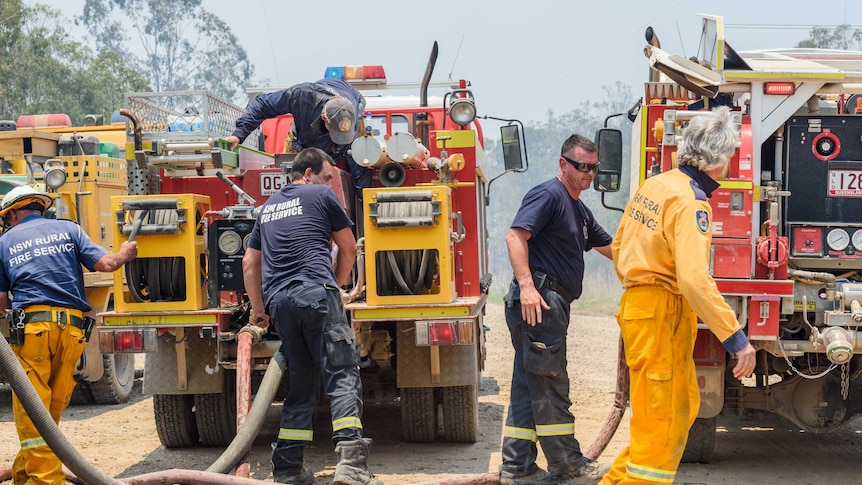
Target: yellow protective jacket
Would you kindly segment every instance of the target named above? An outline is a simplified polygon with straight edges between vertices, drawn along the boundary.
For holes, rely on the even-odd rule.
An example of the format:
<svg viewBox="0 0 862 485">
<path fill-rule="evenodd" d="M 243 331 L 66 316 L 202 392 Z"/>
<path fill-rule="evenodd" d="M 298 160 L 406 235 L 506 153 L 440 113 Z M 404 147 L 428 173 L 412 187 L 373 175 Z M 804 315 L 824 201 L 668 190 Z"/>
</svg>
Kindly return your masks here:
<svg viewBox="0 0 862 485">
<path fill-rule="evenodd" d="M 709 274 L 712 210 L 706 199 L 706 194 L 690 176 L 677 168 L 647 179 L 628 203 L 612 245 L 614 265 L 624 288 L 642 285 L 658 285 L 673 293 L 682 295 L 694 311 L 731 353 L 740 350 L 747 341 L 742 334 L 735 314 L 719 292 L 713 279 Z"/>
</svg>

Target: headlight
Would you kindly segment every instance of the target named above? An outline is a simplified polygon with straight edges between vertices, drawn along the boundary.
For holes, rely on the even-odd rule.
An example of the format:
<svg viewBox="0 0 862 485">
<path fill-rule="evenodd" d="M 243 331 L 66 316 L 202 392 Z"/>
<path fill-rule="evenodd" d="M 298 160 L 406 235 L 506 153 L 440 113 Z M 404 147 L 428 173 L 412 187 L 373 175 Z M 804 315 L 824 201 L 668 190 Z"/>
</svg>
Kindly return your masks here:
<svg viewBox="0 0 862 485">
<path fill-rule="evenodd" d="M 63 186 L 67 179 L 67 174 L 62 161 L 58 159 L 50 159 L 45 162 L 45 167 L 43 175 L 43 179 L 46 185 L 51 189 L 55 190 Z"/>
<path fill-rule="evenodd" d="M 461 126 L 465 126 L 471 123 L 476 118 L 476 108 L 472 93 L 468 90 L 454 90 L 449 102 L 449 115 L 454 122 Z M 460 97 L 463 93 L 464 97 Z"/>
</svg>

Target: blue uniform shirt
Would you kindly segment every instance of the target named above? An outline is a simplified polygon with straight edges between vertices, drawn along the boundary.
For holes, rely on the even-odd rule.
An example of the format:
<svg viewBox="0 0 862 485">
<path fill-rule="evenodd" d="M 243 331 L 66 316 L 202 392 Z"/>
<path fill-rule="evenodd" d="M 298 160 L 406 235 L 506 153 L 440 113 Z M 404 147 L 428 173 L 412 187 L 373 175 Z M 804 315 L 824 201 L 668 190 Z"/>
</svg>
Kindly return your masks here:
<svg viewBox="0 0 862 485">
<path fill-rule="evenodd" d="M 337 286 L 332 261 L 330 241 L 333 233 L 353 225 L 330 187 L 326 185 L 288 184 L 270 198 L 262 208 L 255 223 L 248 247 L 262 251 L 261 272 L 264 302 L 268 305 L 272 296 L 292 283 L 300 281 Z"/>
<path fill-rule="evenodd" d="M 93 272 L 95 263 L 108 253 L 104 248 L 94 243 L 76 223 L 66 220 L 51 220 L 35 214 L 26 217 L 21 223 L 11 228 L 0 237 L 0 254 L 2 258 L 0 265 L 0 291 L 13 293 L 12 307 L 17 309 L 37 305 L 47 305 L 79 310 L 86 312 L 91 309 L 85 295 L 82 264 Z"/>
<path fill-rule="evenodd" d="M 607 246 L 613 240 L 598 223 L 587 206 L 580 201 L 571 199 L 564 185 L 556 177 L 534 187 L 526 194 L 511 227 L 525 229 L 532 235 L 528 242 L 529 264 L 531 271 L 539 271 L 545 273 L 552 279 L 565 287 L 575 299 L 581 295 L 584 270 L 583 253 L 595 247 Z"/>
</svg>

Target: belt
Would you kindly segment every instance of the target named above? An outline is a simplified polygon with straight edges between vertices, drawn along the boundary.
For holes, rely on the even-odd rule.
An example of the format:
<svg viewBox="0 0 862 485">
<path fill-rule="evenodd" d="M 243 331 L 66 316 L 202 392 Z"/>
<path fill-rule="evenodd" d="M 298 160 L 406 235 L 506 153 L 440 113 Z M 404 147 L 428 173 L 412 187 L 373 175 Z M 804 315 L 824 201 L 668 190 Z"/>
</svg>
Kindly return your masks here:
<svg viewBox="0 0 862 485">
<path fill-rule="evenodd" d="M 34 305 L 24 309 L 24 324 L 35 321 L 49 321 L 56 322 L 59 326 L 64 327 L 67 323 L 84 331 L 85 328 L 82 310 L 68 309 L 60 307 L 53 307 L 45 305 Z"/>
<path fill-rule="evenodd" d="M 575 299 L 565 287 L 549 277 L 547 274 L 539 271 L 534 271 L 532 274 L 535 287 L 541 289 L 546 287 L 552 291 L 560 295 L 570 303 L 575 300 Z M 516 284 L 518 279 L 513 279 Z"/>
</svg>

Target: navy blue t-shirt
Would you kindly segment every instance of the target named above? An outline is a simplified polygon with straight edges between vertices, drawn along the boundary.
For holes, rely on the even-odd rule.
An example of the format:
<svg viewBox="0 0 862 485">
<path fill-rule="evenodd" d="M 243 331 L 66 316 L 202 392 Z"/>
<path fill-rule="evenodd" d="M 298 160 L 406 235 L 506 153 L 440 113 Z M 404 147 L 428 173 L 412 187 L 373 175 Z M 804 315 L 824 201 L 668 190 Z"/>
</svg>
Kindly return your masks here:
<svg viewBox="0 0 862 485">
<path fill-rule="evenodd" d="M 330 242 L 333 233 L 353 225 L 329 185 L 289 184 L 271 196 L 261 209 L 253 229 L 249 244 L 249 248 L 262 250 L 262 286 L 264 302 L 268 305 L 273 295 L 293 282 L 300 281 L 337 286 L 333 266 Z"/>
<path fill-rule="evenodd" d="M 551 278 L 565 287 L 573 297 L 577 298 L 581 295 L 584 270 L 583 253 L 595 247 L 602 247 L 611 243 L 612 239 L 598 223 L 589 209 L 579 200 L 572 200 L 561 180 L 554 178 L 534 187 L 526 194 L 511 227 L 525 229 L 532 235 L 528 242 L 529 264 L 531 270 L 545 273 Z"/>
<path fill-rule="evenodd" d="M 0 254 L 2 258 L 0 265 L 0 291 L 13 293 L 12 307 L 17 309 L 37 305 L 47 305 L 80 310 L 87 313 L 91 308 L 86 299 L 84 286 L 82 264 L 92 271 L 96 262 L 109 252 L 93 242 L 77 223 L 71 221 L 46 219 L 36 214 L 28 216 L 19 224 L 11 228 L 0 237 Z"/>
</svg>

